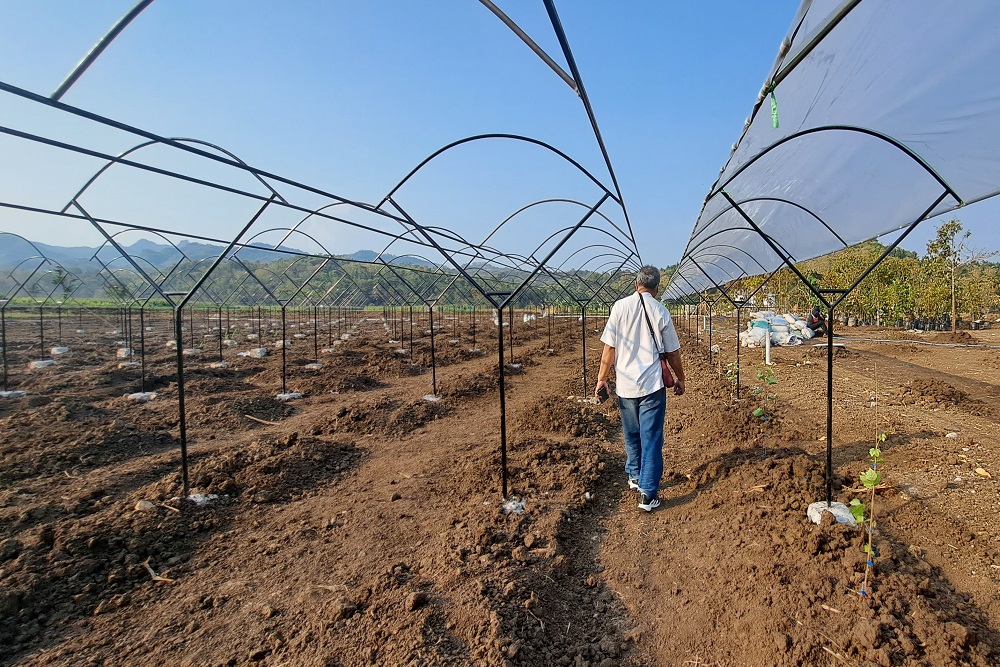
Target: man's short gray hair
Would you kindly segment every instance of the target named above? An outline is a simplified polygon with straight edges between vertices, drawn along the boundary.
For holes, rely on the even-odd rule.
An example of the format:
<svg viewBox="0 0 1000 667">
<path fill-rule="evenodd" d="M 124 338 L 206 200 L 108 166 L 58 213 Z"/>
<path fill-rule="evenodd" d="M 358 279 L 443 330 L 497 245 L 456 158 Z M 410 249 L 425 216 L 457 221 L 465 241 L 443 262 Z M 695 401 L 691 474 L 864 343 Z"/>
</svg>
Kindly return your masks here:
<svg viewBox="0 0 1000 667">
<path fill-rule="evenodd" d="M 636 276 L 636 285 L 651 290 L 658 287 L 660 282 L 660 273 L 658 269 L 652 266 L 647 265 L 640 268 Z"/>
</svg>

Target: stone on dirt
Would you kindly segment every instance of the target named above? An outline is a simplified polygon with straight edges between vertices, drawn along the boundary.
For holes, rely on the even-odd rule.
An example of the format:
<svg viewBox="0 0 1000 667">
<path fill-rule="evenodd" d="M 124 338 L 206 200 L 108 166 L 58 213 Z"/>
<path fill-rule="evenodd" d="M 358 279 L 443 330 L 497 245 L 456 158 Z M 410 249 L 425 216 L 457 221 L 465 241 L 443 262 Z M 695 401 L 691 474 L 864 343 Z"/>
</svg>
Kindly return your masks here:
<svg viewBox="0 0 1000 667">
<path fill-rule="evenodd" d="M 419 591 L 408 594 L 406 605 L 406 609 L 409 611 L 414 611 L 425 605 L 428 600 L 427 595 L 424 593 Z"/>
<path fill-rule="evenodd" d="M 20 542 L 15 538 L 10 538 L 0 543 L 0 562 L 2 562 L 13 559 L 20 553 L 22 546 Z"/>
</svg>

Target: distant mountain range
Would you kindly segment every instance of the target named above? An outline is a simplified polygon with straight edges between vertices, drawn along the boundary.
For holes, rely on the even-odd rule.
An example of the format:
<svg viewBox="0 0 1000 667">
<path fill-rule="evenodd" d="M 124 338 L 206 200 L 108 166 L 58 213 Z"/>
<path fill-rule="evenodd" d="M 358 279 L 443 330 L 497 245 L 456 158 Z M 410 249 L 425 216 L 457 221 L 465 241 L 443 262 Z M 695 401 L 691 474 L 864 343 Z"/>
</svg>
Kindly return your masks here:
<svg viewBox="0 0 1000 667">
<path fill-rule="evenodd" d="M 13 240 L 8 237 L 0 243 L 0 269 L 11 270 L 23 262 L 30 267 L 35 263 L 24 261 L 41 255 L 57 263 L 70 271 L 98 267 L 97 261 L 92 261 L 98 249 L 93 247 L 77 246 L 69 247 L 57 246 L 39 242 L 32 242 L 38 251 L 21 241 Z M 130 256 L 139 258 L 159 268 L 172 266 L 182 258 L 178 251 L 190 260 L 195 261 L 216 257 L 224 250 L 223 246 L 184 240 L 178 243 L 176 248 L 168 244 L 143 239 L 122 248 Z M 282 255 L 267 246 L 248 246 L 239 252 L 240 259 L 247 262 L 268 262 L 281 259 Z M 372 262 L 379 254 L 370 250 L 360 250 L 348 255 L 336 256 L 339 258 L 361 262 Z M 101 249 L 100 259 L 109 263 L 121 255 L 114 247 L 107 245 Z M 397 263 L 424 266 L 434 266 L 430 263 L 411 257 L 401 257 Z M 303 251 L 280 245 L 279 251 L 299 253 Z M 396 257 L 384 254 L 385 261 L 393 261 Z"/>
</svg>

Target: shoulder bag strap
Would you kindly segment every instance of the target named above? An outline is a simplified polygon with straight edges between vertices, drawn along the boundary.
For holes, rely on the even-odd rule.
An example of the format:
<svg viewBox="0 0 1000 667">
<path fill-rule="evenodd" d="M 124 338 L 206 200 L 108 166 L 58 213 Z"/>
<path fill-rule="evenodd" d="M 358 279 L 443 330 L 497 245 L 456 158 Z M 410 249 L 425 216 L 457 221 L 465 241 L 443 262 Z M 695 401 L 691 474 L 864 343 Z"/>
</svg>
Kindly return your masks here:
<svg viewBox="0 0 1000 667">
<path fill-rule="evenodd" d="M 648 327 L 657 351 L 658 356 L 662 356 L 663 352 L 661 352 L 656 336 L 646 309 L 644 303 L 644 299 L 641 292 L 638 292 L 640 302 L 646 321 Z"/>
</svg>

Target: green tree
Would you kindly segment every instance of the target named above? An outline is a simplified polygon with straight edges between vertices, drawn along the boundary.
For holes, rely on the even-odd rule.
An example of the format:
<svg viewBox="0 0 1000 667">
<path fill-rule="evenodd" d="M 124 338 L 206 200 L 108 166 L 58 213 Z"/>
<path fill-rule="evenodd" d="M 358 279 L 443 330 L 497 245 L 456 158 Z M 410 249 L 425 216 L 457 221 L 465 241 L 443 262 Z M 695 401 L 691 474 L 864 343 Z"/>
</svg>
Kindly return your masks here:
<svg viewBox="0 0 1000 667">
<path fill-rule="evenodd" d="M 66 296 L 74 291 L 80 283 L 79 280 L 60 266 L 53 271 L 50 279 L 52 284 L 59 289 L 63 300 L 65 300 Z"/>
<path fill-rule="evenodd" d="M 998 280 L 997 266 L 992 264 L 976 263 L 968 266 L 963 278 L 958 286 L 958 301 L 963 304 L 963 310 L 969 313 L 973 319 L 981 319 L 997 305 L 1000 288 L 1000 280 Z"/>
<path fill-rule="evenodd" d="M 961 223 L 956 217 L 941 224 L 937 229 L 937 236 L 927 244 L 927 253 L 925 257 L 933 276 L 944 279 L 946 290 L 950 296 L 950 305 L 952 332 L 956 331 L 957 325 L 959 291 L 958 286 L 961 269 L 971 263 L 982 261 L 998 253 L 978 251 L 967 246 L 967 241 L 972 233 L 964 230 Z"/>
</svg>

